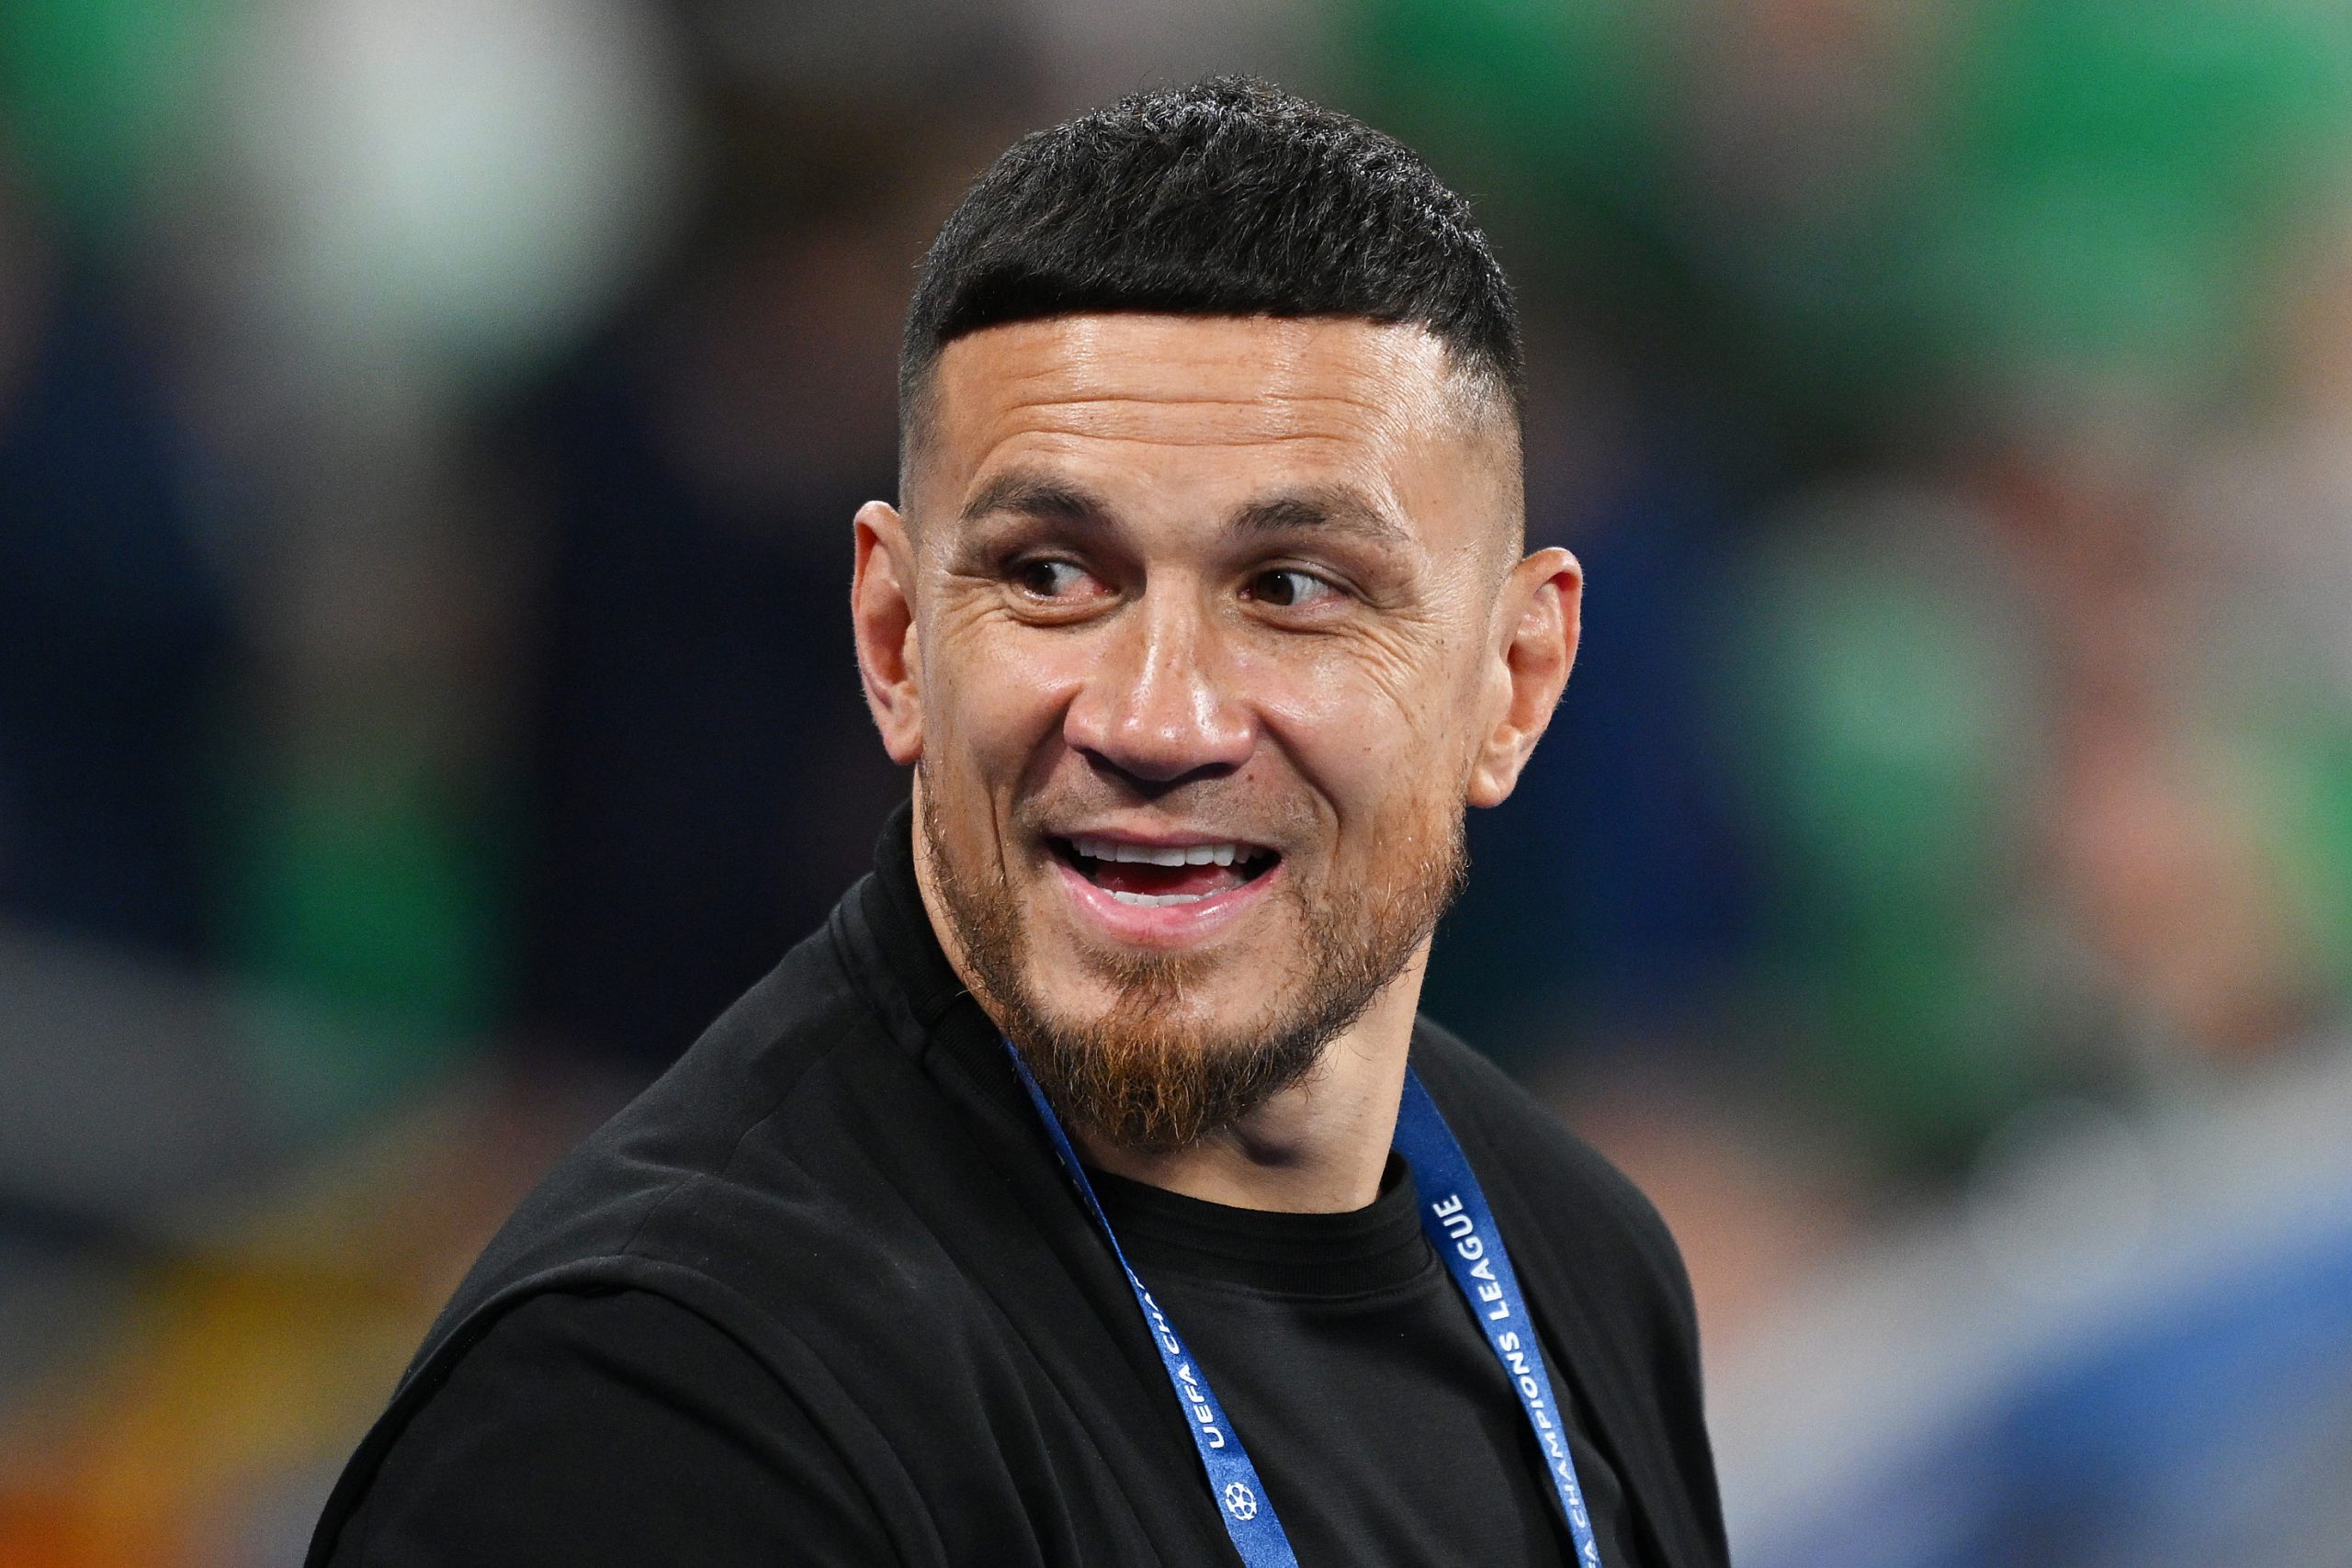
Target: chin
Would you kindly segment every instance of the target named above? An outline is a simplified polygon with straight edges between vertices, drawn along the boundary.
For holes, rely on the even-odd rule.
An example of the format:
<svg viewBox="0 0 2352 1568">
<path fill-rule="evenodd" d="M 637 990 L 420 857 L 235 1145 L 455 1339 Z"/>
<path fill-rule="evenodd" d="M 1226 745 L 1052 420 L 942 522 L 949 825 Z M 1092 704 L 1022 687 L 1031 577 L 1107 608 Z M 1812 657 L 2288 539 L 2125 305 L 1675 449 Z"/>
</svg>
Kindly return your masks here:
<svg viewBox="0 0 2352 1568">
<path fill-rule="evenodd" d="M 1029 998 L 1002 1020 L 1032 1070 L 1063 1115 L 1128 1149 L 1179 1151 L 1241 1122 L 1274 1095 L 1304 1079 L 1317 1066 L 1332 1031 L 1285 1028 L 1261 1008 L 1206 1008 L 1183 1004 L 1172 991 L 1148 982 L 1106 998 L 1093 987 L 1089 1005 L 1065 1008 Z"/>
<path fill-rule="evenodd" d="M 1170 1053 L 1212 1055 L 1225 1047 L 1261 1036 L 1270 1025 L 1262 1007 L 1205 1002 L 1188 989 L 1180 992 L 1174 985 L 1149 985 L 1138 989 L 1097 980 L 1061 987 L 1046 981 L 1029 991 L 1028 1013 L 1057 1032 L 1098 1037 L 1122 1036 L 1131 1040 L 1159 1040 Z"/>
<path fill-rule="evenodd" d="M 1127 1146 L 1179 1148 L 1234 1124 L 1316 1069 L 1325 1050 L 1409 964 L 1459 880 L 1460 853 L 1408 863 L 1412 874 L 1324 902 L 1310 901 L 1279 856 L 1266 865 L 1235 856 L 1236 874 L 1214 897 L 1142 908 L 1111 895 L 1137 892 L 1068 858 L 1023 888 L 1002 861 L 961 865 L 929 815 L 924 818 L 932 873 L 966 980 L 1063 1114 Z"/>
</svg>

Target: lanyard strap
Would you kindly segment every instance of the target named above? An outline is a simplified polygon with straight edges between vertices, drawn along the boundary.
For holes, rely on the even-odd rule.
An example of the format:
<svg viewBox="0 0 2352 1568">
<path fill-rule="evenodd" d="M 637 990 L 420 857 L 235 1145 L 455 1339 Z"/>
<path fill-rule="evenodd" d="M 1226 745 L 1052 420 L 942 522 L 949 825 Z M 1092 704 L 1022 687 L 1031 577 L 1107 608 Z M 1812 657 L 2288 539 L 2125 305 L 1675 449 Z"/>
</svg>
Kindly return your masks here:
<svg viewBox="0 0 2352 1568">
<path fill-rule="evenodd" d="M 1543 1453 L 1573 1537 L 1577 1561 L 1584 1568 L 1600 1568 L 1600 1561 L 1544 1363 L 1503 1242 L 1465 1156 L 1416 1075 L 1408 1066 L 1395 1143 L 1419 1188 L 1421 1228 L 1442 1258 L 1516 1391 Z M 1261 1479 L 1200 1370 L 1128 1261 L 1062 1124 L 1020 1054 L 1008 1039 L 1007 1050 L 1070 1182 L 1108 1243 L 1133 1292 L 1200 1456 L 1229 1538 L 1247 1568 L 1299 1568 Z"/>
<path fill-rule="evenodd" d="M 1258 1474 L 1201 1370 L 1194 1366 L 1176 1333 L 1128 1262 L 1061 1123 L 1019 1053 L 1006 1041 L 1017 1076 L 1028 1092 L 1066 1172 L 1118 1260 L 1142 1313 L 1204 1467 L 1228 1535 L 1247 1568 L 1298 1568 L 1297 1560 Z"/>
<path fill-rule="evenodd" d="M 1423 1231 L 1447 1266 L 1517 1393 L 1538 1443 L 1572 1536 L 1577 1562 L 1585 1568 L 1601 1568 L 1596 1540 L 1566 1438 L 1565 1413 L 1557 1404 L 1534 1329 L 1500 1233 L 1463 1149 L 1419 1078 L 1408 1066 L 1395 1142 L 1417 1181 Z"/>
</svg>

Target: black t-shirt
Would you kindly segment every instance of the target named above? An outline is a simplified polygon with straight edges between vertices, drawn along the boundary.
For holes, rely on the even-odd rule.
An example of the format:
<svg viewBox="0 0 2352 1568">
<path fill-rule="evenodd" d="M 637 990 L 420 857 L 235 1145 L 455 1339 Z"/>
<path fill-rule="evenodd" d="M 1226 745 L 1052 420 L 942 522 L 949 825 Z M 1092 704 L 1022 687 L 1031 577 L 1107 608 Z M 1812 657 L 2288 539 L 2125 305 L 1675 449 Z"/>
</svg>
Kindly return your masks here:
<svg viewBox="0 0 2352 1568">
<path fill-rule="evenodd" d="M 540 1293 L 520 1303 L 465 1355 L 391 1449 L 361 1510 L 342 1531 L 333 1562 L 384 1568 L 650 1568 L 673 1563 L 705 1568 L 863 1568 L 892 1561 L 866 1495 L 807 1412 L 783 1393 L 741 1345 L 707 1319 L 650 1291 Z"/>
<path fill-rule="evenodd" d="M 948 966 L 922 909 L 901 812 L 867 881 L 648 1091 L 565 1160 L 517 1211 L 464 1282 L 328 1500 L 308 1562 L 379 1568 L 792 1564 L 848 1568 L 1186 1568 L 1238 1562 L 1150 1337 L 1108 1247 L 1069 1186 L 994 1029 Z M 1306 1565 L 1559 1562 L 1566 1550 L 1521 1416 L 1397 1188 L 1350 1216 L 1241 1215 L 1105 1179 L 1104 1201 L 1250 1444 Z M 1723 1568 L 1724 1549 L 1699 1395 L 1694 1313 L 1670 1238 L 1637 1191 L 1487 1064 L 1427 1022 L 1416 1025 L 1410 1058 L 1485 1187 L 1541 1337 L 1612 1568 Z"/>
<path fill-rule="evenodd" d="M 1209 1203 L 1100 1172 L 1091 1179 L 1126 1257 L 1201 1364 L 1263 1480 L 1303 1568 L 1430 1568 L 1475 1562 L 1482 1568 L 1559 1568 L 1574 1552 L 1535 1439 L 1509 1381 L 1419 1222 L 1412 1176 L 1393 1155 L 1379 1198 L 1350 1213 L 1274 1213 Z M 1642 1568 L 1622 1532 L 1619 1482 L 1570 1404 L 1566 1438 L 1606 1568 Z"/>
<path fill-rule="evenodd" d="M 1410 1174 L 1394 1157 L 1380 1197 L 1364 1210 L 1337 1214 L 1272 1213 L 1208 1203 L 1099 1172 L 1091 1179 L 1129 1259 L 1184 1336 L 1248 1446 L 1303 1568 L 1561 1568 L 1573 1557 L 1531 1432 L 1505 1377 L 1419 1224 Z M 469 1351 L 389 1457 L 369 1511 L 367 1562 L 572 1565 L 867 1563 L 881 1547 L 858 1487 L 804 1411 L 764 1393 L 759 1367 L 721 1331 L 653 1294 L 537 1295 L 506 1315 Z M 1618 1480 L 1571 1408 L 1568 1439 L 1606 1568 L 1642 1568 L 1622 1531 Z"/>
</svg>

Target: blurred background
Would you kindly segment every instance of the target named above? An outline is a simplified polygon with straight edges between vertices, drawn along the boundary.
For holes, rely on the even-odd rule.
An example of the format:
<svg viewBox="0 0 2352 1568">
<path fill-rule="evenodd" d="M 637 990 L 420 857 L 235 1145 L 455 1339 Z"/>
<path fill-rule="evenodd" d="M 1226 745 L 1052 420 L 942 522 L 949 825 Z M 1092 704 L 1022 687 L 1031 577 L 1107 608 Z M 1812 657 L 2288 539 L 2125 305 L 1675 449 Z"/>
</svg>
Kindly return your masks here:
<svg viewBox="0 0 2352 1568">
<path fill-rule="evenodd" d="M 1135 86 L 1242 67 L 1327 98 L 1410 141 L 1476 201 L 1524 297 L 1532 350 L 1531 530 L 1587 563 L 1587 643 L 1561 716 L 1515 799 L 1473 821 L 1474 887 L 1443 932 L 1427 1004 L 1554 1102 L 1650 1189 L 1683 1240 L 1700 1298 L 1725 1501 L 1744 1568 L 2352 1564 L 2352 8 L 2324 0 L 12 0 L 0 8 L 0 1564 L 197 1568 L 296 1562 L 327 1485 L 472 1253 L 544 1166 L 672 1058 L 855 877 L 906 780 L 883 759 L 857 694 L 844 603 L 853 507 L 893 491 L 895 339 L 917 256 L 966 182 L 1014 134 Z"/>
</svg>

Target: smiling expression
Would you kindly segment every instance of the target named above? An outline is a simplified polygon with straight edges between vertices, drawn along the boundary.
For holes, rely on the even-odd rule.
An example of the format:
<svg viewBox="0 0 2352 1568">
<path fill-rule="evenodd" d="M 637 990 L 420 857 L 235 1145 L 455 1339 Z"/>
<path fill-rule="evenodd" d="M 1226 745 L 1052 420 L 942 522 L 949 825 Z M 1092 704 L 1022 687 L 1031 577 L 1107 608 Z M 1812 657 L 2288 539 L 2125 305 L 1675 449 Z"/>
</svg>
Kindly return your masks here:
<svg viewBox="0 0 2352 1568">
<path fill-rule="evenodd" d="M 903 517 L 877 502 L 860 513 L 855 609 L 868 695 L 893 756 L 918 763 L 919 866 L 952 957 L 1001 1023 L 1110 1046 L 1109 1069 L 1246 1055 L 1293 1035 L 1289 1076 L 1402 976 L 1418 982 L 1430 929 L 1459 878 L 1462 808 L 1507 795 L 1557 695 L 1574 644 L 1576 567 L 1556 549 L 1517 559 L 1521 501 L 1509 409 L 1464 377 L 1425 330 L 1353 321 L 1079 315 L 989 328 L 949 344 L 918 412 Z M 1180 1141 L 1203 1128 L 1162 1126 L 1151 1136 Z"/>
</svg>

